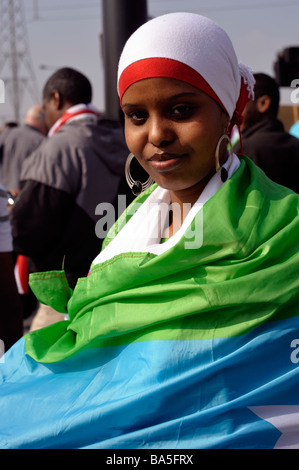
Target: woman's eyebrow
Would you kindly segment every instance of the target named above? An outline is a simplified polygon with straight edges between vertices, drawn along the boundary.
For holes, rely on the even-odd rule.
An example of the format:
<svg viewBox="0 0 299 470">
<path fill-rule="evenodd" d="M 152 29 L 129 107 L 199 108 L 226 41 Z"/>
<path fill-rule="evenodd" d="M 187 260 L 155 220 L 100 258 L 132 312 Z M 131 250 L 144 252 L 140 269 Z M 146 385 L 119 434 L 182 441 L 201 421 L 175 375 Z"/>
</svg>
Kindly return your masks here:
<svg viewBox="0 0 299 470">
<path fill-rule="evenodd" d="M 170 96 L 169 99 L 179 99 L 185 97 L 194 96 L 198 96 L 198 93 L 194 92 L 184 92 L 174 95 Z"/>
<path fill-rule="evenodd" d="M 194 97 L 199 95 L 195 92 L 183 92 L 181 93 L 180 93 L 163 98 L 163 101 L 176 101 L 174 100 L 190 97 Z M 138 106 L 142 105 L 144 103 L 124 103 L 123 105 L 122 103 L 122 108 Z"/>
</svg>

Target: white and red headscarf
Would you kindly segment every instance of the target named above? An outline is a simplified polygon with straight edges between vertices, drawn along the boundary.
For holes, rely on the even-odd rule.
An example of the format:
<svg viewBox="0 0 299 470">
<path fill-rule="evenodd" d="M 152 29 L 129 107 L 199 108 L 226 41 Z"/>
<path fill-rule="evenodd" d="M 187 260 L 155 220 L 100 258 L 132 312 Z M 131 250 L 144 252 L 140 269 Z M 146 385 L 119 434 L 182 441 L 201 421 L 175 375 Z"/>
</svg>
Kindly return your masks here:
<svg viewBox="0 0 299 470">
<path fill-rule="evenodd" d="M 250 99 L 254 99 L 254 78 L 249 68 L 238 62 L 232 43 L 226 32 L 213 21 L 203 16 L 191 13 L 172 13 L 155 18 L 144 24 L 132 34 L 125 45 L 119 61 L 118 78 L 118 92 L 121 100 L 124 93 L 129 86 L 142 79 L 157 77 L 175 78 L 186 82 L 204 91 L 219 103 L 229 116 L 231 121 L 230 128 L 241 123 L 241 114 L 246 104 Z"/>
</svg>

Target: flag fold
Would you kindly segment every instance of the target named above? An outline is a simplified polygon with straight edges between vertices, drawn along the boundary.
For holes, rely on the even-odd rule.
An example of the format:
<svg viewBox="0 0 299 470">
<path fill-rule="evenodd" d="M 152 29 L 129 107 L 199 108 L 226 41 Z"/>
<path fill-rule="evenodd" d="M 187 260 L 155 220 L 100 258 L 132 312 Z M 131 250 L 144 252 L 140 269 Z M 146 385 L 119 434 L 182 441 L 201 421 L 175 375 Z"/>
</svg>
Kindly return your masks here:
<svg viewBox="0 0 299 470">
<path fill-rule="evenodd" d="M 59 290 L 59 303 L 68 314 L 70 319 L 30 333 L 21 340 L 6 354 L 4 363 L 0 365 L 0 400 L 1 408 L 0 447 L 13 448 L 274 448 L 282 433 L 271 421 L 261 418 L 268 413 L 253 412 L 260 407 L 292 409 L 298 405 L 299 374 L 292 343 L 299 336 L 298 323 L 299 278 L 298 273 L 299 249 L 299 196 L 273 183 L 247 158 L 242 158 L 240 167 L 233 175 L 202 208 L 202 246 L 186 250 L 186 239 L 190 242 L 189 234 L 185 233 L 173 247 L 158 255 L 147 252 L 125 252 L 93 266 L 89 276 L 79 280 L 73 292 L 59 284 L 42 283 L 51 273 L 31 275 L 30 286 L 43 300 L 57 298 L 50 293 Z M 144 203 L 155 187 L 132 203 Z M 117 224 L 115 232 L 121 230 L 125 222 L 125 214 Z M 197 230 L 198 213 L 188 229 Z M 299 436 L 294 439 L 299 447 Z"/>
</svg>

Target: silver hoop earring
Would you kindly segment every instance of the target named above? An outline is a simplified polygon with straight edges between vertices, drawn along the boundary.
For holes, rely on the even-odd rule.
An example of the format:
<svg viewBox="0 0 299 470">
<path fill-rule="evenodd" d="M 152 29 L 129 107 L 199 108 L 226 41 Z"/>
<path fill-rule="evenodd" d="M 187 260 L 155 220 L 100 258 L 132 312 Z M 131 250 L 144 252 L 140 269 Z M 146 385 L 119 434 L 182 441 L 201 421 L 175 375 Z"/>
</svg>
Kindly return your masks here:
<svg viewBox="0 0 299 470">
<path fill-rule="evenodd" d="M 228 169 L 230 168 L 232 162 L 233 156 L 232 146 L 231 141 L 228 135 L 227 134 L 223 134 L 220 138 L 217 144 L 215 155 L 216 171 L 218 174 L 220 178 L 223 183 L 227 180 L 228 176 L 228 170 L 225 168 L 220 166 L 219 157 L 220 146 L 223 140 L 227 140 L 229 144 L 230 148 L 230 163 Z"/>
<path fill-rule="evenodd" d="M 125 166 L 125 174 L 127 183 L 130 188 L 135 196 L 137 196 L 150 187 L 154 182 L 154 180 L 149 176 L 147 180 L 143 183 L 142 183 L 138 180 L 135 181 L 132 176 L 130 172 L 130 165 L 132 161 L 135 156 L 131 153 L 130 153 L 127 158 Z"/>
</svg>

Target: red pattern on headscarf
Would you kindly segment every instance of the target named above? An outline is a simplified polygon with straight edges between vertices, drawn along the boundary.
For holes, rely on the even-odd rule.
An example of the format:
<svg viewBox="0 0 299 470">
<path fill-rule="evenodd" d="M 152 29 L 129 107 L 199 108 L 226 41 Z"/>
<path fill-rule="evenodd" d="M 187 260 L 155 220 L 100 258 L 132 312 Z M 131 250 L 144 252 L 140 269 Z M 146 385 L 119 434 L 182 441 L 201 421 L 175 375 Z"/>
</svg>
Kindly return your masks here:
<svg viewBox="0 0 299 470">
<path fill-rule="evenodd" d="M 229 131 L 231 132 L 235 124 L 238 128 L 239 133 L 240 137 L 240 154 L 243 155 L 243 147 L 240 128 L 243 121 L 243 114 L 242 116 L 243 110 L 244 110 L 246 105 L 251 99 L 248 92 L 247 85 L 244 81 L 242 77 L 241 80 L 241 85 L 239 97 L 236 106 L 236 108 L 232 117 L 230 124 Z"/>
</svg>

